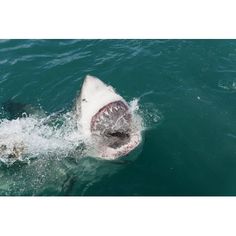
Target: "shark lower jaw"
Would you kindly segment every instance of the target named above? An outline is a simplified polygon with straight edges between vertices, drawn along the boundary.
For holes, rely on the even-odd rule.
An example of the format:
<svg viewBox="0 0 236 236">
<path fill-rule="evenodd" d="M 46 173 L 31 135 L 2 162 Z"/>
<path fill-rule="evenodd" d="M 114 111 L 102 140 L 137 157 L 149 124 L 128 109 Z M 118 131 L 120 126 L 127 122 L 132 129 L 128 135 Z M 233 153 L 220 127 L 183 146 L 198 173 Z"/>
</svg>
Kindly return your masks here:
<svg viewBox="0 0 236 236">
<path fill-rule="evenodd" d="M 100 158 L 106 160 L 114 160 L 119 159 L 119 158 L 128 156 L 129 154 L 134 152 L 134 151 L 140 144 L 142 140 L 141 135 L 141 133 L 137 132 L 131 135 L 129 142 L 119 147 L 115 148 L 113 148 L 109 146 L 103 144 L 95 142 L 98 146 L 93 146 L 95 149 L 96 150 L 94 154 L 97 158 Z"/>
</svg>

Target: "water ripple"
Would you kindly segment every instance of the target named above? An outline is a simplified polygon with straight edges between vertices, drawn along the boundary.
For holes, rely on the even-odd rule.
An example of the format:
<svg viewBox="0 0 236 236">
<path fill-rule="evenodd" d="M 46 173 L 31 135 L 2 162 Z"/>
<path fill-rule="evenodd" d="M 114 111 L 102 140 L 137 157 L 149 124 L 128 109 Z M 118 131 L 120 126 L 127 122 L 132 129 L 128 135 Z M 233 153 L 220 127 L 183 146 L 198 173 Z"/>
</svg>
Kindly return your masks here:
<svg viewBox="0 0 236 236">
<path fill-rule="evenodd" d="M 57 66 L 69 64 L 69 63 L 74 62 L 77 60 L 80 60 L 86 58 L 91 55 L 91 52 L 89 51 L 85 51 L 87 52 L 80 52 L 76 53 L 72 52 L 68 52 L 61 55 L 61 54 L 57 56 L 58 57 L 52 60 L 51 60 L 45 64 L 44 64 L 43 68 L 48 69 L 50 69 Z"/>
<path fill-rule="evenodd" d="M 5 52 L 14 51 L 18 51 L 20 49 L 27 49 L 32 47 L 33 45 L 33 43 L 27 43 L 23 44 L 11 47 L 8 47 L 0 49 L 0 52 Z"/>
</svg>

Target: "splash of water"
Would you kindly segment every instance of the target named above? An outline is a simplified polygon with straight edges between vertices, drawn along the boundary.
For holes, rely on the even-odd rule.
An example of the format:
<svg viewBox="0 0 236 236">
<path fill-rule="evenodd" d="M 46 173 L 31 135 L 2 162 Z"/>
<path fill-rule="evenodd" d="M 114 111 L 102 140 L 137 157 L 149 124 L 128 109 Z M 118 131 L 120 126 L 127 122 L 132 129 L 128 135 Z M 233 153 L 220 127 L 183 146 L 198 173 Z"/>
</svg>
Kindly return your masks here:
<svg viewBox="0 0 236 236">
<path fill-rule="evenodd" d="M 142 105 L 140 105 L 140 100 L 144 97 L 150 95 L 154 93 L 153 91 L 150 91 L 143 94 L 138 98 L 133 99 L 129 104 L 132 112 L 134 116 L 135 123 L 136 123 L 139 130 L 143 131 L 155 128 L 163 121 L 164 117 L 163 115 L 157 107 L 156 104 L 150 103 L 142 103 Z"/>
<path fill-rule="evenodd" d="M 89 143 L 86 147 L 87 152 L 83 150 L 84 144 L 86 144 L 86 138 L 77 127 L 75 115 L 72 111 L 67 113 L 58 115 L 55 113 L 48 116 L 39 116 L 36 114 L 28 116 L 24 115 L 20 118 L 14 120 L 0 119 L 0 160 L 7 164 L 12 164 L 16 161 L 28 162 L 33 158 L 44 158 L 51 155 L 58 159 L 62 159 L 70 155 L 74 156 L 77 158 L 81 158 L 89 155 L 93 144 Z M 139 109 L 138 99 L 134 99 L 129 103 L 132 115 L 133 115 L 133 130 L 136 131 L 138 130 L 142 132 L 144 129 L 144 123 Z"/>
<path fill-rule="evenodd" d="M 65 156 L 81 144 L 83 139 L 79 131 L 75 129 L 75 125 L 72 113 L 67 113 L 63 115 L 54 120 L 50 120 L 50 116 L 46 117 L 40 118 L 36 116 L 27 116 L 13 120 L 9 120 L 5 119 L 1 120 L 0 125 L 0 150 L 1 148 L 0 157 L 1 161 L 8 163 L 14 163 L 17 159 L 22 161 L 26 161 L 33 157 L 45 156 L 53 154 L 58 158 Z"/>
</svg>

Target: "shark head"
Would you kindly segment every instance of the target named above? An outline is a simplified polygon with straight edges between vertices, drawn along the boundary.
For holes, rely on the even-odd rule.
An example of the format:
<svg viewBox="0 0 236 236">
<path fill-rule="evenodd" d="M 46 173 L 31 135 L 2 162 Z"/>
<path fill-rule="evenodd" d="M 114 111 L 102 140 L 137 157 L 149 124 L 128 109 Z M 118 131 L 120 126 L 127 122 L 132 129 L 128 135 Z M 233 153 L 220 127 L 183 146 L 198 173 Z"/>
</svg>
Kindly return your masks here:
<svg viewBox="0 0 236 236">
<path fill-rule="evenodd" d="M 89 140 L 96 151 L 96 156 L 105 159 L 114 159 L 126 155 L 138 146 L 141 141 L 141 133 L 133 128 L 133 118 L 132 113 L 128 104 L 120 95 L 118 95 L 112 87 L 107 85 L 97 78 L 89 75 L 85 79 L 79 96 L 76 101 L 76 110 L 78 125 L 78 127 Z"/>
</svg>

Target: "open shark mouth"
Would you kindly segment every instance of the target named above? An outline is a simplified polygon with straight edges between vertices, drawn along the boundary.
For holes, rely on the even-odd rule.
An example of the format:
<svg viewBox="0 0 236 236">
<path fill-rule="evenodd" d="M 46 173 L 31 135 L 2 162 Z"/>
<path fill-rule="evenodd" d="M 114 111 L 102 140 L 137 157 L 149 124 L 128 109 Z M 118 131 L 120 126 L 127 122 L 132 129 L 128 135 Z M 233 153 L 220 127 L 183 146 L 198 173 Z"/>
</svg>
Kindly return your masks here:
<svg viewBox="0 0 236 236">
<path fill-rule="evenodd" d="M 126 105 L 121 101 L 115 101 L 117 102 L 112 102 L 108 104 L 102 108 L 92 117 L 91 124 L 91 133 L 98 132 L 102 135 L 105 134 L 109 135 L 109 129 L 112 136 L 112 131 L 116 132 L 121 134 L 122 133 L 128 132 L 130 123 L 131 121 L 131 115 L 129 112 L 127 105 Z"/>
<path fill-rule="evenodd" d="M 140 135 L 135 134 L 134 130 L 132 130 L 132 117 L 128 106 L 123 101 L 119 100 L 119 101 L 112 102 L 108 104 L 103 107 L 92 117 L 91 122 L 91 132 L 93 136 L 97 143 L 100 143 L 100 149 L 103 151 L 99 154 L 104 158 L 111 156 L 110 157 L 116 158 L 117 157 L 126 155 L 138 145 L 140 141 Z"/>
<path fill-rule="evenodd" d="M 128 107 L 124 102 L 120 101 L 116 101 L 110 103 L 103 107 L 92 117 L 91 124 L 91 132 L 92 134 L 101 136 L 107 145 L 112 148 L 118 148 L 127 143 L 130 141 L 131 123 L 131 115 L 129 111 Z"/>
</svg>

